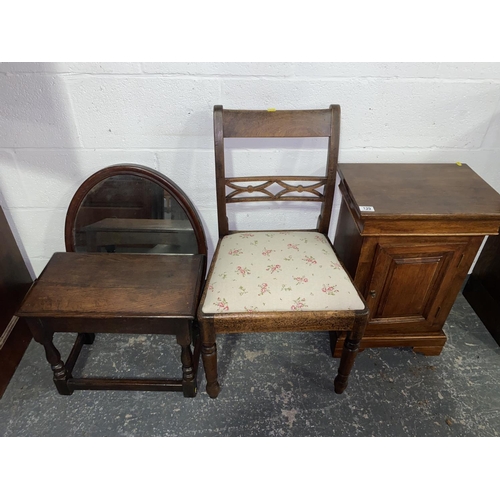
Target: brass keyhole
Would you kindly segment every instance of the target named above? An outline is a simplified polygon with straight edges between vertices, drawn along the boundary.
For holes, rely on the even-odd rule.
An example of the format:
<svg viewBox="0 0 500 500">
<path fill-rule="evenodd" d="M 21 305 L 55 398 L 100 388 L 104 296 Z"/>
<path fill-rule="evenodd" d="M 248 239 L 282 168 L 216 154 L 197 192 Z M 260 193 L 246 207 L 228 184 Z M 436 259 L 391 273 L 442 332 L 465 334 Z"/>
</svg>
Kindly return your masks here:
<svg viewBox="0 0 500 500">
<path fill-rule="evenodd" d="M 375 290 L 371 290 L 370 293 L 371 298 L 375 298 L 376 296 L 376 292 Z"/>
</svg>

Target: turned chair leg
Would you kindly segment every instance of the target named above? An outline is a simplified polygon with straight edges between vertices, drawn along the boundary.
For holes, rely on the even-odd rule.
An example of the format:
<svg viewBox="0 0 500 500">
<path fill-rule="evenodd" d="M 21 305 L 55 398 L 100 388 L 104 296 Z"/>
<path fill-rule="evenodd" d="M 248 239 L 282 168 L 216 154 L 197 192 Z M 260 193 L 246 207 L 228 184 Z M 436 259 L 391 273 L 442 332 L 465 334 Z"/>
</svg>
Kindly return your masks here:
<svg viewBox="0 0 500 500">
<path fill-rule="evenodd" d="M 207 322 L 200 322 L 202 344 L 201 353 L 207 382 L 206 391 L 211 398 L 216 398 L 220 391 L 220 386 L 218 381 L 217 366 L 217 349 L 215 341 L 215 334 L 212 326 L 207 324 Z"/>
<path fill-rule="evenodd" d="M 59 352 L 53 343 L 53 338 L 54 332 L 47 331 L 43 326 L 40 320 L 27 318 L 27 322 L 35 341 L 39 343 L 44 347 L 46 358 L 50 365 L 53 372 L 53 381 L 60 395 L 71 395 L 74 391 L 68 387 L 67 381 L 71 378 L 71 374 L 67 370 Z"/>
<path fill-rule="evenodd" d="M 177 342 L 181 347 L 181 359 L 183 376 L 182 385 L 183 393 L 184 397 L 195 397 L 197 390 L 197 384 L 193 362 L 193 357 L 191 349 L 191 333 L 189 325 L 185 322 L 180 332 L 176 336 Z"/>
<path fill-rule="evenodd" d="M 334 381 L 334 388 L 336 393 L 339 394 L 343 393 L 348 384 L 348 378 L 350 373 L 359 349 L 359 345 L 364 333 L 368 319 L 368 313 L 364 313 L 356 317 L 352 331 L 347 332 L 342 352 L 338 373 Z"/>
</svg>

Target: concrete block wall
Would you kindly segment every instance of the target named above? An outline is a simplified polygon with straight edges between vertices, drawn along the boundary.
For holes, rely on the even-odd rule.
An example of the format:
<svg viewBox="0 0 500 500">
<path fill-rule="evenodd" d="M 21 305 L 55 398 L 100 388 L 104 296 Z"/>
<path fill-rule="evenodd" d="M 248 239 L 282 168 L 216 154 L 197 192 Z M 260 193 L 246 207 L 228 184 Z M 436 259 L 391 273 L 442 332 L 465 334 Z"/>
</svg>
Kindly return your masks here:
<svg viewBox="0 0 500 500">
<path fill-rule="evenodd" d="M 465 162 L 500 192 L 500 63 L 79 63 L 0 63 L 0 200 L 28 257 L 35 275 L 39 274 L 54 251 L 64 251 L 63 225 L 67 207 L 78 186 L 91 174 L 108 165 L 125 162 L 144 164 L 161 171 L 181 186 L 199 210 L 208 237 L 211 257 L 217 236 L 213 148 L 212 110 L 216 103 L 228 108 L 281 109 L 323 108 L 337 102 L 342 108 L 340 162 Z M 287 139 L 272 145 L 260 142 L 245 144 L 235 140 L 232 144 L 227 166 L 237 176 L 252 161 L 256 172 L 269 174 L 284 168 L 291 174 L 299 172 L 302 160 L 311 163 L 313 171 L 321 172 L 324 166 L 323 142 Z M 316 217 L 306 212 L 281 215 L 267 206 L 249 213 L 238 209 L 231 217 L 239 227 L 300 227 Z M 292 151 L 293 145 L 302 147 L 298 154 Z M 255 146 L 264 146 L 264 151 L 256 151 Z"/>
</svg>

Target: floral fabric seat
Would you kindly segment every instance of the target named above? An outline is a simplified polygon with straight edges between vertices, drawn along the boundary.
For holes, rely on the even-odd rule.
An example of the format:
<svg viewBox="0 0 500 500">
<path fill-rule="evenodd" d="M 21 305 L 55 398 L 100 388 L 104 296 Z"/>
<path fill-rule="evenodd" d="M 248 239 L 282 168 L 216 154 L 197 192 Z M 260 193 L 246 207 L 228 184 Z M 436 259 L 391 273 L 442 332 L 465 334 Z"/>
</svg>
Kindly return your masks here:
<svg viewBox="0 0 500 500">
<path fill-rule="evenodd" d="M 225 236 L 221 241 L 215 266 L 207 289 L 207 293 L 202 310 L 204 314 L 246 312 L 339 310 L 364 310 L 363 302 L 339 261 L 326 237 L 319 232 L 275 231 L 266 232 L 242 232 Z"/>
</svg>

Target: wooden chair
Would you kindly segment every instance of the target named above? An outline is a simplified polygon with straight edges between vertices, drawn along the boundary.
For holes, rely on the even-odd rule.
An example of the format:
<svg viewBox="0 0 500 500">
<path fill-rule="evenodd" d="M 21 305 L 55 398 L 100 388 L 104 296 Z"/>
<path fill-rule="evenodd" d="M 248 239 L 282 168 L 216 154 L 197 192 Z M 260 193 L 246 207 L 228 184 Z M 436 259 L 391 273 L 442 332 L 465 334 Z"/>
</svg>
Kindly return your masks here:
<svg viewBox="0 0 500 500">
<path fill-rule="evenodd" d="M 207 393 L 214 399 L 220 391 L 217 370 L 216 335 L 224 333 L 293 331 L 329 331 L 331 340 L 337 339 L 337 332 L 347 331 L 337 377 L 334 382 L 335 392 L 342 393 L 346 386 L 368 318 L 368 311 L 364 301 L 336 256 L 328 236 L 334 195 L 338 158 L 340 115 L 340 106 L 332 105 L 329 109 L 317 110 L 270 111 L 224 110 L 220 105 L 214 107 L 216 185 L 219 239 L 198 311 L 202 340 L 202 355 L 207 381 Z M 226 177 L 224 157 L 224 138 L 247 138 L 280 137 L 328 137 L 326 172 L 324 176 L 280 176 Z M 316 229 L 307 230 L 277 231 L 230 231 L 226 208 L 228 203 L 271 201 L 279 203 L 289 202 L 319 203 L 320 212 Z M 273 186 L 279 186 L 277 193 Z"/>
</svg>

